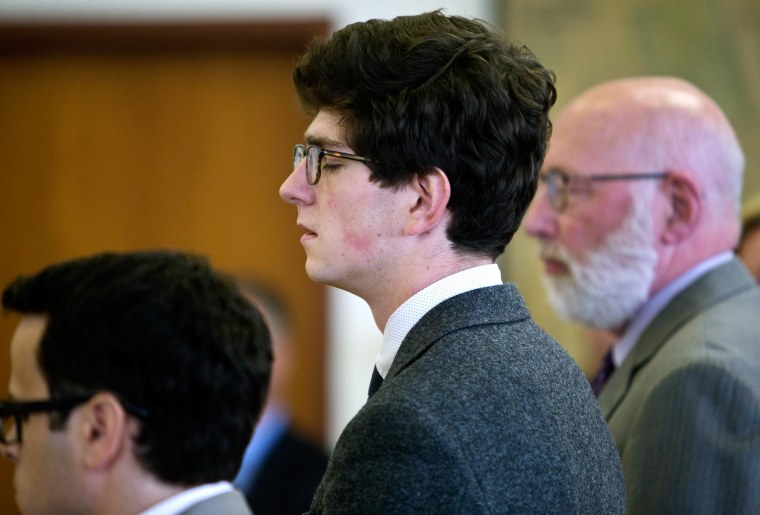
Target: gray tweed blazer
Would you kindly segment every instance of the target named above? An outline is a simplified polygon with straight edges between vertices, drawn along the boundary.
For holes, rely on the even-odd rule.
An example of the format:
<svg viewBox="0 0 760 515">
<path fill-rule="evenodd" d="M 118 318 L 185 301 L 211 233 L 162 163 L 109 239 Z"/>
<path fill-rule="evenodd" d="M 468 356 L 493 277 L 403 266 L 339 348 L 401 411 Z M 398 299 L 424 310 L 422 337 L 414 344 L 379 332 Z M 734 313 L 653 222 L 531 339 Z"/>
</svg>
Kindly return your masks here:
<svg viewBox="0 0 760 515">
<path fill-rule="evenodd" d="M 727 513 L 760 513 L 760 291 L 751 276 L 736 259 L 711 271 L 678 295 L 651 323 L 621 366 L 613 375 L 599 397 L 599 402 L 620 451 L 628 493 L 628 511 L 633 514 L 672 513 L 704 514 Z"/>
<path fill-rule="evenodd" d="M 399 514 L 422 513 L 471 514 L 516 513 L 622 513 L 626 502 L 618 453 L 585 378 L 568 354 L 533 322 L 515 285 L 503 285 L 470 291 L 447 300 L 426 314 L 406 337 L 382 386 L 346 427 L 338 442 L 309 512 L 332 514 Z"/>
</svg>

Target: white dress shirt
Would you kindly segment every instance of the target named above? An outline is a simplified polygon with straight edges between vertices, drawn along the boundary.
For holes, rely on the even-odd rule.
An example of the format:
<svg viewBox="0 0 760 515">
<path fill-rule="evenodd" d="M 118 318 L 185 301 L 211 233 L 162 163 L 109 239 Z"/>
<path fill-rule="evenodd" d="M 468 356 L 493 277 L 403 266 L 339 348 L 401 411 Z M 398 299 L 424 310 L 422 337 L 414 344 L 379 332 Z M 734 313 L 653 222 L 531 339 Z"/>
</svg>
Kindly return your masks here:
<svg viewBox="0 0 760 515">
<path fill-rule="evenodd" d="M 497 264 L 487 264 L 464 270 L 444 278 L 428 286 L 408 299 L 392 313 L 386 325 L 383 337 L 383 342 L 376 359 L 376 366 L 381 376 L 385 378 L 400 346 L 406 336 L 413 326 L 431 309 L 442 302 L 461 293 L 480 288 L 494 286 L 502 284 L 501 273 Z"/>
</svg>

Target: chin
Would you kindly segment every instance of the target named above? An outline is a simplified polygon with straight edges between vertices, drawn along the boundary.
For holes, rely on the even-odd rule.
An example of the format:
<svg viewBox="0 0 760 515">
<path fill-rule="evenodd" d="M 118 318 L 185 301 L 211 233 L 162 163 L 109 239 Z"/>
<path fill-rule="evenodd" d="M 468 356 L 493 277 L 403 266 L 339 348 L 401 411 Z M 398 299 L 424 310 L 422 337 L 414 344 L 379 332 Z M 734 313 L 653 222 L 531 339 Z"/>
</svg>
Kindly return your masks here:
<svg viewBox="0 0 760 515">
<path fill-rule="evenodd" d="M 353 294 L 354 292 L 352 288 L 353 285 L 347 282 L 345 277 L 343 277 L 336 275 L 335 270 L 322 267 L 311 267 L 307 262 L 306 271 L 307 275 L 313 282 L 343 290 Z"/>
<path fill-rule="evenodd" d="M 305 270 L 308 277 L 313 281 L 319 283 L 326 284 L 330 285 L 329 276 L 324 268 L 325 267 L 320 266 L 313 261 L 307 258 L 305 266 Z"/>
</svg>

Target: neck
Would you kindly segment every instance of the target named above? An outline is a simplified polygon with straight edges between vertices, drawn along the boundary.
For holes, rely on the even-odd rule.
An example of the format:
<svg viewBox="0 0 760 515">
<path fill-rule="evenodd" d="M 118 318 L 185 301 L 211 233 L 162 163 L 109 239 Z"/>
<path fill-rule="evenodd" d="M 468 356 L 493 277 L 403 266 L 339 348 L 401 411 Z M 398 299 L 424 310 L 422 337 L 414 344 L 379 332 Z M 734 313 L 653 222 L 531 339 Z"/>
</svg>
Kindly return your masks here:
<svg viewBox="0 0 760 515">
<path fill-rule="evenodd" d="M 150 476 L 143 476 L 134 481 L 121 482 L 116 478 L 108 484 L 104 484 L 101 490 L 104 494 L 101 499 L 96 513 L 104 515 L 133 515 L 141 512 L 181 492 L 188 488 L 163 483 Z"/>
<path fill-rule="evenodd" d="M 383 333 L 388 320 L 395 310 L 411 297 L 434 283 L 456 273 L 481 265 L 493 264 L 493 260 L 489 257 L 466 255 L 468 256 L 457 256 L 453 259 L 438 262 L 435 267 L 429 264 L 418 267 L 406 267 L 390 278 L 380 287 L 375 290 L 372 295 L 362 296 L 369 305 L 378 328 Z"/>
</svg>

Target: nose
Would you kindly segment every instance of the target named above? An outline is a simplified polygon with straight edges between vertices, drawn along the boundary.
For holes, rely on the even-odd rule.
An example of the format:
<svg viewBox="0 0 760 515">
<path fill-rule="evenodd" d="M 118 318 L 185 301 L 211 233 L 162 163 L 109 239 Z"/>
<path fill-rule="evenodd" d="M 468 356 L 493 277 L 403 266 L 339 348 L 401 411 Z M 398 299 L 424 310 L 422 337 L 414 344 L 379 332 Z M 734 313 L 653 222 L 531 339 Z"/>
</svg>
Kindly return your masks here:
<svg viewBox="0 0 760 515">
<path fill-rule="evenodd" d="M 295 167 L 293 171 L 285 180 L 280 187 L 279 192 L 280 196 L 285 202 L 297 205 L 305 205 L 313 203 L 314 197 L 314 187 L 308 184 L 305 172 L 306 160 L 304 159 Z"/>
<path fill-rule="evenodd" d="M 557 217 L 557 213 L 550 201 L 544 185 L 540 185 L 536 194 L 526 214 L 524 222 L 524 228 L 527 234 L 532 237 L 543 240 L 551 240 L 557 237 L 558 230 Z"/>
</svg>

